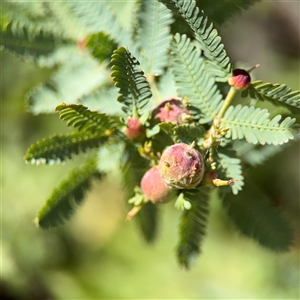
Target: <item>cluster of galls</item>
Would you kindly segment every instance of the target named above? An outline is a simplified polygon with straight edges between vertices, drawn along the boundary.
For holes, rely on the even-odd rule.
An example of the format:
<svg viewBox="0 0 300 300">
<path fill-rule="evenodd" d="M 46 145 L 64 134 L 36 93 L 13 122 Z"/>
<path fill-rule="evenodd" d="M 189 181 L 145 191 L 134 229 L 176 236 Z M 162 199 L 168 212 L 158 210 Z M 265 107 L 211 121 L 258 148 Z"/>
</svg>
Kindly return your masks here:
<svg viewBox="0 0 300 300">
<path fill-rule="evenodd" d="M 165 203 L 170 201 L 174 196 L 175 189 L 188 189 L 195 188 L 202 180 L 204 172 L 204 163 L 202 155 L 198 151 L 193 148 L 193 145 L 189 145 L 182 143 L 178 143 L 166 148 L 161 157 L 158 165 L 154 166 L 145 173 L 141 181 L 141 189 L 146 199 L 156 203 Z"/>
<path fill-rule="evenodd" d="M 215 172 L 210 170 L 205 171 L 205 163 L 202 155 L 194 146 L 194 144 L 190 145 L 183 143 L 178 143 L 166 148 L 162 154 L 157 165 L 155 165 L 146 172 L 142 178 L 139 190 L 142 194 L 143 202 L 138 201 L 135 207 L 128 215 L 128 220 L 141 208 L 142 204 L 148 201 L 155 203 L 166 203 L 175 198 L 176 191 L 184 189 L 192 189 L 201 184 L 206 185 L 211 184 L 217 186 L 224 186 L 234 184 L 236 180 L 219 180 Z M 178 98 L 171 98 L 165 100 L 152 111 L 151 119 L 154 123 L 165 122 L 169 122 L 179 125 L 185 124 L 191 120 L 191 116 L 185 104 Z M 144 126 L 138 118 L 132 117 L 127 120 L 127 127 L 125 131 L 126 136 L 135 142 L 140 142 L 144 140 L 146 131 Z M 235 90 L 243 90 L 249 87 L 251 80 L 249 72 L 241 69 L 234 69 L 232 78 L 227 81 Z"/>
</svg>

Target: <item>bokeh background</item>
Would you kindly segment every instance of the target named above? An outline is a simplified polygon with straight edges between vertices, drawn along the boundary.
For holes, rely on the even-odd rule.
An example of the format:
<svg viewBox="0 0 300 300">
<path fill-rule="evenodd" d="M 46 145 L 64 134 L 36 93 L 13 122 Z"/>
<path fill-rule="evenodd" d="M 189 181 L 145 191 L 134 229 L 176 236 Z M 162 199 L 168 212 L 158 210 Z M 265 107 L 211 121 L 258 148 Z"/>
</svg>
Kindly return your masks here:
<svg viewBox="0 0 300 300">
<path fill-rule="evenodd" d="M 295 299 L 299 299 L 299 240 L 300 150 L 299 143 L 293 143 L 282 152 L 269 160 L 262 166 L 247 171 L 252 172 L 274 193 L 282 211 L 290 221 L 295 231 L 295 244 L 288 253 L 275 253 L 260 246 L 255 242 L 238 234 L 217 199 L 212 202 L 207 235 L 200 257 L 189 272 L 179 268 L 176 261 L 174 250 L 177 241 L 178 213 L 170 203 L 160 207 L 161 222 L 158 239 L 153 245 L 147 244 L 140 235 L 134 222 L 125 223 L 126 208 L 118 172 L 111 174 L 101 183 L 93 187 L 84 203 L 75 216 L 65 226 L 46 231 L 34 227 L 32 220 L 53 189 L 76 164 L 80 163 L 80 157 L 63 165 L 45 166 L 26 165 L 22 159 L 30 144 L 53 133 L 67 131 L 65 124 L 58 120 L 57 114 L 33 116 L 25 111 L 24 96 L 33 86 L 48 79 L 51 74 L 50 70 L 38 68 L 31 64 L 23 62 L 5 53 L 1 53 L 1 173 L 1 231 L 2 235 L 1 250 L 1 299 Z M 253 72 L 255 77 L 266 82 L 285 83 L 293 89 L 300 89 L 300 3 L 296 1 L 262 1 L 226 23 L 219 31 L 232 61 L 241 61 L 250 66 L 260 63 L 261 67 Z"/>
</svg>

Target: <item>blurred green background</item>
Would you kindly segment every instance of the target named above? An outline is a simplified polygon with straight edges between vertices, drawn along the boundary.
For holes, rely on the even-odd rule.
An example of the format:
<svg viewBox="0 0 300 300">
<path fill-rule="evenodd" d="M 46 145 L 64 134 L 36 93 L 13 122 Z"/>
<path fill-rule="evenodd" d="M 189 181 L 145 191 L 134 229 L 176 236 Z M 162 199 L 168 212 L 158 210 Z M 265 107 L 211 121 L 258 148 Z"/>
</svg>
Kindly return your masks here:
<svg viewBox="0 0 300 300">
<path fill-rule="evenodd" d="M 218 200 L 212 202 L 208 230 L 202 253 L 193 268 L 187 272 L 178 267 L 174 252 L 177 240 L 178 214 L 171 203 L 160 207 L 161 218 L 159 235 L 155 244 L 149 245 L 144 242 L 133 222 L 125 223 L 126 209 L 118 173 L 111 174 L 106 180 L 94 187 L 77 213 L 65 226 L 45 232 L 34 227 L 32 220 L 53 189 L 74 165 L 78 165 L 80 157 L 63 165 L 41 166 L 24 165 L 23 157 L 29 145 L 55 132 L 64 132 L 68 130 L 63 122 L 59 121 L 57 114 L 34 116 L 26 112 L 24 96 L 31 87 L 48 79 L 52 71 L 39 69 L 32 65 L 21 61 L 5 53 L 1 53 L 1 95 L 2 105 L 1 122 L 2 126 L 1 137 L 2 168 L 1 173 L 2 209 L 1 278 L 2 284 L 1 299 L 206 299 L 299 299 L 299 210 L 300 153 L 299 143 L 295 143 L 260 167 L 245 172 L 251 172 L 271 189 L 283 212 L 291 222 L 295 230 L 295 245 L 288 253 L 278 254 L 263 248 L 253 241 L 237 233 Z M 267 82 L 284 83 L 294 89 L 300 89 L 300 4 L 296 1 L 263 1 L 225 24 L 220 31 L 226 48 L 233 61 L 241 61 L 250 66 L 260 63 L 261 67 L 254 71 L 254 76 Z"/>
</svg>

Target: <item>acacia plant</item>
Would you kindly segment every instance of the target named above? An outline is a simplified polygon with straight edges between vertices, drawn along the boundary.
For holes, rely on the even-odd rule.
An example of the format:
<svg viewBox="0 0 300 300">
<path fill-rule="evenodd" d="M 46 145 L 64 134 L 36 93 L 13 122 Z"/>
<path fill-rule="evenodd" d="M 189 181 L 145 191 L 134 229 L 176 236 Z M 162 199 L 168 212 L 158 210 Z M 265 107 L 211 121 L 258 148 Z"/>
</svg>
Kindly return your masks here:
<svg viewBox="0 0 300 300">
<path fill-rule="evenodd" d="M 30 146 L 24 158 L 27 163 L 48 165 L 64 162 L 81 153 L 88 152 L 86 163 L 76 169 L 55 189 L 35 218 L 35 226 L 45 229 L 63 224 L 75 211 L 82 202 L 93 180 L 101 180 L 117 164 L 120 168 L 123 181 L 125 199 L 129 202 L 127 219 L 137 223 L 147 241 L 153 241 L 157 231 L 157 205 L 169 210 L 170 205 L 161 204 L 173 200 L 179 212 L 179 238 L 176 250 L 179 264 L 187 268 L 200 252 L 208 218 L 211 195 L 218 196 L 228 214 L 240 232 L 254 239 L 264 246 L 277 251 L 285 251 L 291 246 L 293 236 L 291 227 L 270 201 L 259 189 L 244 178 L 244 168 L 257 165 L 280 150 L 296 136 L 296 120 L 300 107 L 300 91 L 293 91 L 284 84 L 265 83 L 251 80 L 250 71 L 234 65 L 228 56 L 212 21 L 219 26 L 233 14 L 255 2 L 250 0 L 240 1 L 238 6 L 234 1 L 163 0 L 157 1 L 140 0 L 123 2 L 121 11 L 117 2 L 49 2 L 5 3 L 2 21 L 2 49 L 12 53 L 23 59 L 32 61 L 41 67 L 54 68 L 54 73 L 50 81 L 33 89 L 27 96 L 27 108 L 34 114 L 57 112 L 61 120 L 75 129 L 71 134 L 55 134 Z M 260 107 L 261 103 L 266 101 L 284 108 L 284 116 Z M 237 94 L 242 97 L 241 103 L 233 106 L 232 101 Z"/>
</svg>

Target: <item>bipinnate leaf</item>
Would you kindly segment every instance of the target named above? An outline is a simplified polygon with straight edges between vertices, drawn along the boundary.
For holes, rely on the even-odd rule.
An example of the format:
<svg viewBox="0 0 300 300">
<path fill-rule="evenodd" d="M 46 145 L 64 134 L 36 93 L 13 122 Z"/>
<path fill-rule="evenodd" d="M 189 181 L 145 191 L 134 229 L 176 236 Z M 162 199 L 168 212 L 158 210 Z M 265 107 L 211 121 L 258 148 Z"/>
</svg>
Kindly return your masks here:
<svg viewBox="0 0 300 300">
<path fill-rule="evenodd" d="M 220 167 L 226 177 L 224 180 L 228 179 L 226 180 L 234 179 L 236 182 L 230 186 L 233 194 L 236 195 L 241 191 L 244 185 L 244 178 L 242 174 L 242 170 L 241 161 L 240 159 L 236 157 L 232 157 L 220 152 L 218 154 Z"/>
<path fill-rule="evenodd" d="M 198 8 L 202 10 L 203 10 L 213 22 L 220 25 L 237 14 L 237 13 L 242 12 L 242 9 L 246 9 L 250 6 L 261 0 L 238 0 L 240 1 L 232 0 L 220 1 L 200 0 L 196 0 Z"/>
<path fill-rule="evenodd" d="M 108 140 L 109 136 L 103 135 L 99 135 L 91 133 L 86 133 L 76 132 L 71 134 L 61 135 L 54 135 L 37 142 L 31 145 L 27 151 L 24 159 L 26 163 L 30 163 L 38 165 L 41 164 L 51 164 L 64 162 L 67 159 L 71 159 L 73 156 L 86 151 L 90 149 L 97 148 Z"/>
<path fill-rule="evenodd" d="M 208 203 L 210 195 L 210 188 L 201 186 L 199 190 L 185 190 L 183 192 L 185 200 L 190 202 L 192 206 L 189 210 L 184 211 L 181 217 L 179 228 L 179 232 L 180 238 L 179 242 L 177 246 L 177 257 L 180 265 L 188 270 L 200 252 L 201 244 L 206 232 L 207 216 L 209 211 L 208 208 Z"/>
<path fill-rule="evenodd" d="M 74 213 L 77 208 L 82 202 L 86 192 L 90 187 L 93 179 L 101 179 L 103 175 L 97 169 L 95 160 L 90 160 L 82 168 L 75 169 L 71 172 L 66 180 L 65 180 L 55 189 L 43 208 L 39 212 L 34 221 L 35 225 L 43 229 L 47 229 L 51 227 L 56 227 L 66 222 Z"/>
<path fill-rule="evenodd" d="M 43 31 L 35 32 L 31 32 L 24 26 L 19 25 L 19 23 L 9 23 L 6 27 L 1 30 L 0 43 L 0 49 L 14 54 L 21 58 L 36 61 L 40 56 L 44 56 L 54 52 L 58 45 L 58 44 L 63 42 L 50 33 L 44 33 Z"/>
<path fill-rule="evenodd" d="M 60 6 L 66 7 L 68 14 L 72 20 L 74 20 L 76 26 L 78 26 L 86 31 L 88 35 L 97 34 L 101 31 L 109 35 L 109 38 L 115 42 L 119 45 L 126 45 L 131 49 L 132 53 L 136 54 L 137 52 L 135 48 L 135 45 L 132 40 L 132 36 L 131 32 L 128 32 L 128 26 L 123 26 L 118 17 L 116 11 L 113 11 L 110 6 L 110 2 L 106 1 L 64 1 L 63 4 L 57 5 Z M 119 9 L 118 13 L 122 15 L 124 9 Z M 126 6 L 125 2 L 121 7 Z"/>
<path fill-rule="evenodd" d="M 109 71 L 105 65 L 101 65 L 94 59 L 90 56 L 77 54 L 76 59 L 73 57 L 71 62 L 65 63 L 61 65 L 48 82 L 43 85 L 39 85 L 30 91 L 27 96 L 28 108 L 33 114 L 46 113 L 54 113 L 56 106 L 63 102 L 68 103 L 77 103 L 78 99 L 84 95 L 87 95 L 107 82 L 109 78 Z"/>
<path fill-rule="evenodd" d="M 142 0 L 139 15 L 139 25 L 137 31 L 137 42 L 139 46 L 140 52 L 139 58 L 144 71 L 147 74 L 161 75 L 164 71 L 164 69 L 167 65 L 169 60 L 168 49 L 172 37 L 170 33 L 170 25 L 172 22 L 172 14 L 164 5 L 156 1 Z"/>
<path fill-rule="evenodd" d="M 63 103 L 58 105 L 55 110 L 59 111 L 60 119 L 67 122 L 67 126 L 72 126 L 80 131 L 89 132 L 94 133 L 98 135 L 111 135 L 115 129 L 122 125 L 118 117 L 107 116 L 106 114 L 100 113 L 96 111 L 91 111 L 86 107 L 80 104 L 67 104 Z"/>
<path fill-rule="evenodd" d="M 197 124 L 185 124 L 183 125 L 179 125 L 174 127 L 174 129 L 175 141 L 178 143 L 182 143 L 191 144 L 194 142 L 198 143 L 196 144 L 201 144 L 203 141 L 205 132 L 205 128 L 201 125 Z"/>
<path fill-rule="evenodd" d="M 216 29 L 213 28 L 213 24 L 209 22 L 208 18 L 204 14 L 196 5 L 197 5 L 196 1 L 192 0 L 158 0 L 163 3 L 169 8 L 180 15 L 188 24 L 193 31 L 195 36 L 204 55 L 210 62 L 209 66 L 211 74 L 215 73 L 214 72 L 214 68 L 216 70 L 215 74 L 218 75 L 216 80 L 221 81 L 226 81 L 231 75 L 231 64 L 223 45 L 221 42 L 221 38 L 218 34 Z"/>
<path fill-rule="evenodd" d="M 213 77 L 212 77 L 206 72 L 205 61 L 201 56 L 200 50 L 195 47 L 187 36 L 176 34 L 171 44 L 171 48 L 174 59 L 172 63 L 173 74 L 174 74 L 176 84 L 178 87 L 178 94 L 182 97 L 187 97 L 192 105 L 199 109 L 203 115 L 199 121 L 201 124 L 209 122 L 216 116 L 222 104 L 222 96 L 218 90 Z"/>
<path fill-rule="evenodd" d="M 116 99 L 123 104 L 123 110 L 128 116 L 137 115 L 139 116 L 143 114 L 143 109 L 147 104 L 152 95 L 149 84 L 146 79 L 143 72 L 139 66 L 140 64 L 137 60 L 128 50 L 123 47 L 121 47 L 113 52 L 111 63 L 112 63 L 112 76 L 116 86 L 119 88 L 119 97 Z"/>
<path fill-rule="evenodd" d="M 251 83 L 250 87 L 245 91 L 253 98 L 260 100 L 265 100 L 269 101 L 273 104 L 286 107 L 299 113 L 300 105 L 300 90 L 293 91 L 288 87 L 284 84 L 280 84 L 264 83 L 259 80 Z"/>
<path fill-rule="evenodd" d="M 224 206 L 229 216 L 241 233 L 255 240 L 263 246 L 275 251 L 287 251 L 291 245 L 293 240 L 293 233 L 291 227 L 276 208 L 271 204 L 270 200 L 262 193 L 250 182 L 246 182 L 246 184 L 242 191 L 240 192 L 238 197 L 231 194 L 228 194 L 223 201 Z"/>
<path fill-rule="evenodd" d="M 276 115 L 273 119 L 269 119 L 270 114 L 267 109 L 263 109 L 246 106 L 239 105 L 235 106 L 230 106 L 221 121 L 221 126 L 229 129 L 225 137 L 233 140 L 242 139 L 246 139 L 247 143 L 266 145 L 264 144 L 275 145 L 279 145 L 286 143 L 294 138 L 295 129 L 294 126 L 296 119 L 289 117 L 280 122 L 281 118 L 281 115 Z"/>
</svg>

